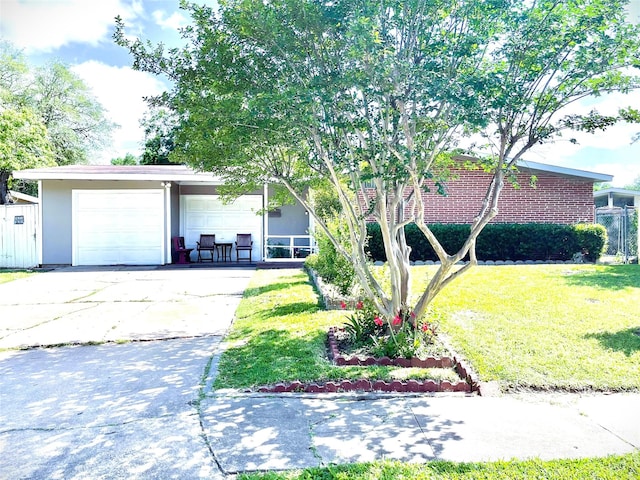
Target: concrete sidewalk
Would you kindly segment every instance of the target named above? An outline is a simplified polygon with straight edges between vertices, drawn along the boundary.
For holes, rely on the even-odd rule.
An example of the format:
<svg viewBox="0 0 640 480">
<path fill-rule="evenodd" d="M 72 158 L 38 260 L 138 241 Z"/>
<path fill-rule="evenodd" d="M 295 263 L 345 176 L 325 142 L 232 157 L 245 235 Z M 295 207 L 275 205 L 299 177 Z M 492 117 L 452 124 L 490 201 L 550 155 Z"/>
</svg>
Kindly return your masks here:
<svg viewBox="0 0 640 480">
<path fill-rule="evenodd" d="M 294 394 L 272 395 L 217 391 L 211 389 L 221 345 L 219 336 L 202 338 L 0 352 L 0 478 L 17 479 L 63 478 L 68 479 L 107 478 L 138 479 L 177 478 L 226 478 L 240 472 L 289 469 L 386 459 L 420 463 L 432 460 L 475 461 L 538 457 L 544 459 L 601 456 L 637 451 L 640 446 L 640 394 L 588 395 L 540 395 L 485 397 L 445 394 L 405 396 L 366 394 Z"/>
</svg>

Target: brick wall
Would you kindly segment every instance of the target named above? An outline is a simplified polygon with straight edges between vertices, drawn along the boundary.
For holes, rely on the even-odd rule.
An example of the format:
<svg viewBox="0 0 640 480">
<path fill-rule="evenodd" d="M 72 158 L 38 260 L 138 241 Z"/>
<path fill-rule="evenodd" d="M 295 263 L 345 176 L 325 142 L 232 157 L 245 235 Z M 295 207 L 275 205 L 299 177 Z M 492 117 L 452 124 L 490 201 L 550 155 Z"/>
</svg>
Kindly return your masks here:
<svg viewBox="0 0 640 480">
<path fill-rule="evenodd" d="M 572 224 L 580 222 L 594 222 L 593 182 L 589 180 L 576 177 L 566 177 L 543 172 L 536 172 L 537 181 L 534 187 L 530 186 L 531 174 L 518 174 L 519 189 L 506 181 L 499 200 L 499 214 L 493 219 L 493 223 L 543 223 Z M 490 175 L 478 170 L 461 170 L 454 172 L 460 177 L 447 183 L 447 197 L 436 194 L 436 189 L 432 187 L 431 192 L 423 193 L 426 208 L 425 219 L 426 223 L 470 223 L 477 214 L 490 181 Z"/>
</svg>

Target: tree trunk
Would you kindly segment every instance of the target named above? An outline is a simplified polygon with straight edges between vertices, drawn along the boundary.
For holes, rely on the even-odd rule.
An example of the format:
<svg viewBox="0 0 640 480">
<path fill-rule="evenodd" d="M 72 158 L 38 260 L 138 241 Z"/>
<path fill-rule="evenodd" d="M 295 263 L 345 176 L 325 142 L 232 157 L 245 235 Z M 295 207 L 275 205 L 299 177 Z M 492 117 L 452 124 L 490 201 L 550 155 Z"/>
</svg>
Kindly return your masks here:
<svg viewBox="0 0 640 480">
<path fill-rule="evenodd" d="M 5 204 L 9 203 L 9 199 L 8 182 L 10 176 L 10 172 L 4 171 L 0 171 L 0 204 Z"/>
</svg>

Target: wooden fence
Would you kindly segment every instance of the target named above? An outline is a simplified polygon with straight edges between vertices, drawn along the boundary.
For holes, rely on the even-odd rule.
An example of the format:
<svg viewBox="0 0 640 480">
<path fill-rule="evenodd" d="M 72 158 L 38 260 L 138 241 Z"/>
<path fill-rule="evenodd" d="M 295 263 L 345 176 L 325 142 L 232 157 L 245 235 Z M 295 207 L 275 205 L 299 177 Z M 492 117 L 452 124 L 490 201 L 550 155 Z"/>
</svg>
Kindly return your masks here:
<svg viewBox="0 0 640 480">
<path fill-rule="evenodd" d="M 38 205 L 34 204 L 21 205 L 0 205 L 0 268 L 30 268 L 38 266 L 39 262 L 38 247 Z"/>
</svg>

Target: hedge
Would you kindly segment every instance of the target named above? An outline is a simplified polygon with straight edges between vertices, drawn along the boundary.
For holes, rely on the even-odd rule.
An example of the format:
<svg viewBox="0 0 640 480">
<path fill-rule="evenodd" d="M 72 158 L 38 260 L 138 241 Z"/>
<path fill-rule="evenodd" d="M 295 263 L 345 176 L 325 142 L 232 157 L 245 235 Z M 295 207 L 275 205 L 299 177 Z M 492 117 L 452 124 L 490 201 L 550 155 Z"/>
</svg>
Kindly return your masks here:
<svg viewBox="0 0 640 480">
<path fill-rule="evenodd" d="M 496 260 L 528 261 L 571 260 L 576 253 L 584 253 L 586 261 L 594 262 L 602 255 L 607 241 L 606 230 L 603 226 L 594 224 L 561 225 L 557 224 L 531 223 L 527 224 L 489 224 L 480 234 L 476 243 L 476 253 L 479 261 Z M 434 224 L 429 226 L 447 252 L 455 252 L 460 248 L 470 233 L 470 225 L 454 224 Z M 405 227 L 407 242 L 411 248 L 410 261 L 437 261 L 437 256 L 425 237 L 415 224 L 410 224 Z M 368 233 L 368 253 L 374 261 L 386 261 L 379 223 L 372 223 L 367 225 Z"/>
</svg>

